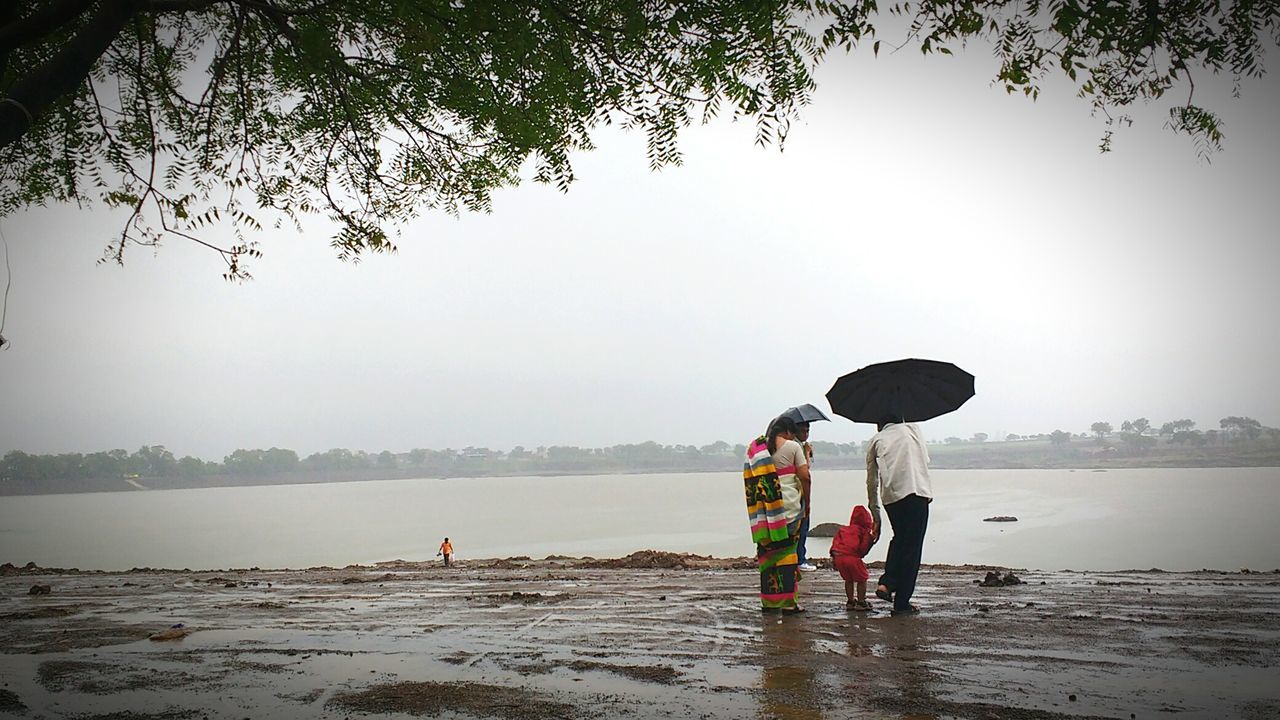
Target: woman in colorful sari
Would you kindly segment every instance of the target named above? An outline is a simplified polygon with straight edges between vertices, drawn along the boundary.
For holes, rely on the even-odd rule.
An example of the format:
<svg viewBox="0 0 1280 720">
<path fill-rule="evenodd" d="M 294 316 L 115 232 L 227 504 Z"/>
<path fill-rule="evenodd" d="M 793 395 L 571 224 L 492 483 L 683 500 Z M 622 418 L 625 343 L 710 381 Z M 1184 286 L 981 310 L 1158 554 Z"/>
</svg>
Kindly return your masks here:
<svg viewBox="0 0 1280 720">
<path fill-rule="evenodd" d="M 797 588 L 799 577 L 797 547 L 799 527 L 803 512 L 801 483 L 807 481 L 809 471 L 806 456 L 800 444 L 795 441 L 796 425 L 790 418 L 781 417 L 773 421 L 766 436 L 759 437 L 749 445 L 744 470 L 744 484 L 753 540 L 757 546 L 757 558 L 760 575 L 760 592 L 762 611 L 804 612 L 797 603 Z"/>
</svg>

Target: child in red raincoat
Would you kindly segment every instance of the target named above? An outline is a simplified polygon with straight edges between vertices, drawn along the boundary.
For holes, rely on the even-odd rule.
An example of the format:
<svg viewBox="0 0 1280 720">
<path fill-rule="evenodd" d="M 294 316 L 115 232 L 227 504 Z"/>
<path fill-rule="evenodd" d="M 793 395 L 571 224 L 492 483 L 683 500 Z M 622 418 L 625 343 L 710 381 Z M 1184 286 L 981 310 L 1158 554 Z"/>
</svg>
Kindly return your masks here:
<svg viewBox="0 0 1280 720">
<path fill-rule="evenodd" d="M 840 527 L 832 542 L 830 551 L 834 566 L 839 572 L 844 581 L 847 600 L 847 608 L 853 610 L 871 610 L 866 600 L 866 591 L 869 574 L 863 559 L 874 543 L 872 539 L 873 521 L 869 511 L 864 506 L 858 505 L 852 511 L 849 524 Z"/>
</svg>

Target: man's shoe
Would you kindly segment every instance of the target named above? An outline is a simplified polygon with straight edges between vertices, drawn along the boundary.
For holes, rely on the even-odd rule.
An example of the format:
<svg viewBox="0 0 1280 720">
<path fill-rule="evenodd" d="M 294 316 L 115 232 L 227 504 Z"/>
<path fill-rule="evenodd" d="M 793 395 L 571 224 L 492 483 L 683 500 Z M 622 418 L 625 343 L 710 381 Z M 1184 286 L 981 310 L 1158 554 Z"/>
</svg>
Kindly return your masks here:
<svg viewBox="0 0 1280 720">
<path fill-rule="evenodd" d="M 799 565 L 798 568 L 803 571 L 814 571 L 818 568 L 812 564 L 808 562 Z"/>
</svg>

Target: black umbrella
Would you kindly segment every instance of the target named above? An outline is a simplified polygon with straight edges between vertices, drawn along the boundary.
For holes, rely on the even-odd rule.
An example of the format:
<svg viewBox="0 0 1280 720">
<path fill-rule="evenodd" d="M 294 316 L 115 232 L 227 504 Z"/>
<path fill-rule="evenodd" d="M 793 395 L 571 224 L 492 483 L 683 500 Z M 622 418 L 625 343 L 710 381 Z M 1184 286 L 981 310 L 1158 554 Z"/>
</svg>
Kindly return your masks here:
<svg viewBox="0 0 1280 720">
<path fill-rule="evenodd" d="M 819 421 L 829 421 L 830 419 L 818 408 L 810 404 L 805 404 L 798 406 L 789 408 L 782 413 L 779 417 L 786 417 L 797 423 L 809 423 Z"/>
<path fill-rule="evenodd" d="M 836 414 L 857 422 L 877 423 L 887 417 L 899 418 L 906 422 L 924 421 L 956 410 L 974 395 L 974 376 L 951 363 L 919 359 L 906 359 L 867 366 L 839 378 L 825 396 Z"/>
</svg>

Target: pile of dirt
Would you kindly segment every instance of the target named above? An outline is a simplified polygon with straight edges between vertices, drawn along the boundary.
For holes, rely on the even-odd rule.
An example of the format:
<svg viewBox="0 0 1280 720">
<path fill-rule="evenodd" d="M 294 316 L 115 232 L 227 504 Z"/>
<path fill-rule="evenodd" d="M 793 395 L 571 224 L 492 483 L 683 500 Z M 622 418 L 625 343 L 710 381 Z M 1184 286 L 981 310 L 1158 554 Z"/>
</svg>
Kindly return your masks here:
<svg viewBox="0 0 1280 720">
<path fill-rule="evenodd" d="M 663 684 L 674 684 L 682 674 L 673 667 L 665 665 L 637 666 L 633 665 L 616 665 L 579 660 L 567 664 L 568 668 L 576 672 L 593 671 L 599 671 L 608 672 L 639 681 L 644 682 Z"/>
<path fill-rule="evenodd" d="M 707 567 L 716 558 L 685 553 L 675 553 L 651 550 L 641 550 L 622 558 L 587 561 L 574 566 L 579 568 L 604 569 L 687 569 L 693 567 Z"/>
<path fill-rule="evenodd" d="M 361 691 L 335 694 L 325 705 L 336 709 L 366 713 L 399 713 L 432 716 L 455 713 L 477 717 L 503 717 L 512 720 L 542 720 L 546 718 L 568 718 L 577 716 L 574 706 L 554 701 L 539 692 L 475 683 L 402 682 L 373 686 Z"/>
<path fill-rule="evenodd" d="M 19 568 L 11 563 L 5 562 L 0 567 L 0 576 L 8 576 L 26 574 L 32 574 L 42 570 L 33 562 L 28 562 L 24 567 Z"/>
<path fill-rule="evenodd" d="M 361 576 L 348 576 L 341 579 L 340 583 L 345 585 L 350 584 L 360 584 L 378 582 L 384 582 L 395 579 L 394 575 L 390 573 L 385 573 L 379 577 Z"/>
<path fill-rule="evenodd" d="M 38 566 L 35 562 L 29 562 L 20 568 L 7 562 L 0 565 L 0 576 L 41 575 L 74 575 L 96 573 L 100 571 L 82 571 L 77 568 L 46 568 Z"/>
<path fill-rule="evenodd" d="M 974 580 L 973 582 L 981 587 L 999 587 L 1024 584 L 1024 582 L 1011 571 L 1002 576 L 1001 573 L 994 571 L 989 571 L 983 580 Z"/>
<path fill-rule="evenodd" d="M 472 604 L 478 606 L 491 606 L 496 607 L 511 604 L 531 605 L 538 604 L 554 604 L 566 602 L 574 598 L 573 594 L 545 594 L 537 592 L 530 592 L 515 591 L 508 593 L 502 593 L 479 596 L 473 596 Z"/>
<path fill-rule="evenodd" d="M 51 692 L 58 692 L 73 687 L 95 670 L 97 666 L 90 662 L 67 660 L 44 661 L 37 668 L 37 680 L 44 689 Z"/>
<path fill-rule="evenodd" d="M 31 610 L 27 610 L 8 613 L 0 614 L 0 620 L 28 620 L 45 619 L 66 617 L 75 614 L 77 610 L 66 607 L 41 607 Z"/>
</svg>

